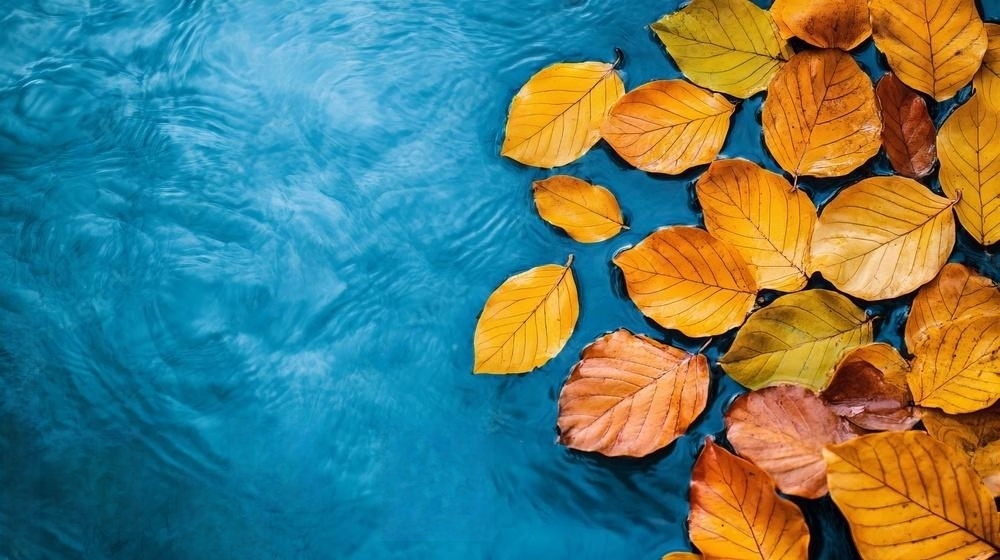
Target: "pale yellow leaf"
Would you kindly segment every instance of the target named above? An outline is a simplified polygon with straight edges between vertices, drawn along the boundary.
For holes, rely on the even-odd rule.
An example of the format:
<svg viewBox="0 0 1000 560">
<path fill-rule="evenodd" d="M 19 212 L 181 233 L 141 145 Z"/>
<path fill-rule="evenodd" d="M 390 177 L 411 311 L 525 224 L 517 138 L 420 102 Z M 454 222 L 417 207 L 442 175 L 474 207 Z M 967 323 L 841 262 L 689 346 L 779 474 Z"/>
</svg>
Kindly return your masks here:
<svg viewBox="0 0 1000 560">
<path fill-rule="evenodd" d="M 621 210 L 613 194 L 607 189 L 568 175 L 557 175 L 533 183 L 533 196 L 540 215 L 547 222 L 563 229 L 572 239 L 585 243 L 592 243 L 606 240 L 620 232 L 625 227 Z"/>
<path fill-rule="evenodd" d="M 919 339 L 913 351 L 914 357 L 911 371 L 907 378 L 914 401 L 921 406 L 939 408 L 950 414 L 973 412 L 987 407 L 1000 400 L 1000 321 L 995 315 L 950 321 L 941 326 L 928 329 L 925 337 Z"/>
</svg>

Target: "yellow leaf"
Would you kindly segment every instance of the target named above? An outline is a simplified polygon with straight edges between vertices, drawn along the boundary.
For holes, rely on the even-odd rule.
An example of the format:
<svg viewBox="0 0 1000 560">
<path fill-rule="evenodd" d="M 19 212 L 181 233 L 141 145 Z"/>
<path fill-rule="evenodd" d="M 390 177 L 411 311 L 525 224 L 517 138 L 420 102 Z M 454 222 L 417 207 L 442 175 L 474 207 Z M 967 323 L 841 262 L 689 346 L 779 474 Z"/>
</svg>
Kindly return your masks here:
<svg viewBox="0 0 1000 560">
<path fill-rule="evenodd" d="M 855 48 L 871 34 L 871 28 L 867 0 L 840 0 L 836 2 L 818 2 L 814 0 L 775 0 L 770 9 L 776 24 L 786 38 L 794 36 L 820 48 L 837 48 L 848 50 Z"/>
<path fill-rule="evenodd" d="M 993 496 L 1000 495 L 1000 415 L 995 407 L 968 414 L 948 415 L 932 409 L 927 410 L 922 419 L 925 427 L 931 436 L 966 456 L 975 470 L 983 479 Z"/>
<path fill-rule="evenodd" d="M 1000 109 L 1000 24 L 985 23 L 988 44 L 983 59 L 981 67 L 974 77 L 973 82 L 974 88 L 983 101 L 989 103 L 994 109 Z"/>
<path fill-rule="evenodd" d="M 998 552 L 998 534 L 1000 522 L 992 496 L 966 461 L 948 447 L 922 432 L 907 431 L 873 434 L 857 438 L 842 444 L 827 447 L 824 453 L 828 466 L 828 482 L 833 500 L 848 521 L 856 547 L 866 560 L 895 559 L 920 560 L 985 560 Z"/>
<path fill-rule="evenodd" d="M 682 80 L 661 80 L 645 84 L 629 92 L 615 104 L 601 129 L 602 136 L 622 158 L 635 167 L 648 172 L 676 174 L 698 165 L 709 163 L 718 155 L 729 128 L 729 119 L 735 108 L 721 95 L 704 90 Z"/>
<path fill-rule="evenodd" d="M 764 471 L 747 461 L 733 455 L 708 440 L 693 468 L 690 495 L 689 533 L 692 543 L 708 558 L 739 560 L 801 560 L 807 558 L 809 534 L 802 512 L 793 503 L 777 495 L 774 483 Z"/>
<path fill-rule="evenodd" d="M 974 0 L 868 0 L 875 44 L 886 57 L 890 67 L 901 80 L 912 88 L 930 95 L 939 101 L 949 98 L 970 81 L 978 69 L 986 49 L 987 41 L 984 25 L 978 13 Z"/>
<path fill-rule="evenodd" d="M 940 166 L 939 178 L 943 190 L 950 197 L 959 199 L 955 207 L 960 223 L 980 244 L 989 245 L 1000 240 L 1000 140 L 1000 113 L 982 100 L 980 94 L 976 94 L 966 103 L 953 112 L 940 128 L 937 138 Z"/>
<path fill-rule="evenodd" d="M 995 316 L 969 318 L 946 323 L 942 326 L 928 329 L 924 338 L 919 339 L 913 351 L 914 357 L 911 371 L 907 378 L 914 401 L 921 406 L 939 408 L 950 414 L 973 412 L 988 407 L 1000 399 L 1000 320 Z"/>
<path fill-rule="evenodd" d="M 530 78 L 513 99 L 509 109 L 502 154 L 526 165 L 548 168 L 567 164 L 581 157 L 600 139 L 600 126 L 612 106 L 624 93 L 624 85 L 612 64 L 597 62 L 557 63 L 543 69 Z"/>
<path fill-rule="evenodd" d="M 603 241 L 617 234 L 625 227 L 621 210 L 613 194 L 607 189 L 567 175 L 558 175 L 532 183 L 535 203 L 541 217 L 549 223 L 565 230 L 570 237 L 577 241 L 588 243 Z"/>
<path fill-rule="evenodd" d="M 474 336 L 475 362 L 474 373 L 523 373 L 540 366 L 559 353 L 573 332 L 579 313 L 577 290 L 571 269 L 572 256 L 566 265 L 543 265 L 510 277 L 490 295 L 479 318 Z"/>
<path fill-rule="evenodd" d="M 914 298 L 906 324 L 904 340 L 908 349 L 912 352 L 919 340 L 926 337 L 926 331 L 934 327 L 940 327 L 947 323 L 967 318 L 987 316 L 1000 316 L 1000 294 L 995 283 L 991 279 L 977 274 L 971 269 L 959 263 L 947 263 L 934 280 L 920 289 Z"/>
<path fill-rule="evenodd" d="M 586 348 L 560 393 L 558 423 L 561 443 L 574 449 L 599 452 L 605 455 L 642 457 L 668 445 L 687 430 L 691 423 L 701 414 L 707 402 L 709 385 L 709 366 L 706 358 L 658 342 L 641 335 L 636 336 L 623 328 L 598 339 Z"/>
<path fill-rule="evenodd" d="M 762 110 L 763 134 L 766 146 L 779 165 L 794 176 L 807 175 L 822 177 L 841 176 L 853 171 L 877 153 L 881 144 L 882 125 L 871 80 L 850 55 L 834 49 L 804 51 L 795 55 L 775 76 L 769 86 Z"/>
<path fill-rule="evenodd" d="M 826 386 L 834 372 L 834 366 L 845 351 L 872 342 L 873 326 L 865 313 L 845 297 L 835 292 L 824 290 L 809 290 L 781 296 L 768 306 L 751 315 L 744 326 L 740 328 L 729 350 L 718 360 L 721 366 L 731 377 L 746 387 L 753 389 L 784 383 L 796 384 L 818 391 Z"/>
<path fill-rule="evenodd" d="M 953 202 L 935 194 L 915 180 L 896 176 L 868 178 L 841 191 L 822 211 L 813 236 L 811 261 L 812 267 L 843 292 L 867 300 L 887 299 L 908 293 L 933 279 L 946 262 L 955 243 L 955 225 L 951 209 Z"/>
<path fill-rule="evenodd" d="M 745 98 L 765 89 L 772 76 L 793 53 L 792 49 L 780 35 L 769 14 L 747 0 L 693 0 L 690 4 L 654 23 L 651 27 L 685 76 L 700 86 L 741 98 Z"/>
<path fill-rule="evenodd" d="M 759 287 L 784 291 L 794 291 L 804 288 L 808 279 L 806 259 L 809 253 L 809 246 L 816 219 L 816 208 L 805 193 L 792 187 L 784 178 L 743 159 L 731 159 L 714 161 L 696 184 L 697 197 L 704 212 L 705 227 L 712 235 L 731 244 L 756 270 Z"/>
<path fill-rule="evenodd" d="M 707 231 L 693 227 L 675 226 L 658 230 L 635 246 L 617 254 L 612 261 L 623 271 L 629 296 L 643 313 L 664 327 L 679 330 L 691 337 L 710 336 L 724 332 L 742 323 L 754 303 L 757 287 L 753 274 L 743 259 L 727 244 L 711 236 Z"/>
</svg>

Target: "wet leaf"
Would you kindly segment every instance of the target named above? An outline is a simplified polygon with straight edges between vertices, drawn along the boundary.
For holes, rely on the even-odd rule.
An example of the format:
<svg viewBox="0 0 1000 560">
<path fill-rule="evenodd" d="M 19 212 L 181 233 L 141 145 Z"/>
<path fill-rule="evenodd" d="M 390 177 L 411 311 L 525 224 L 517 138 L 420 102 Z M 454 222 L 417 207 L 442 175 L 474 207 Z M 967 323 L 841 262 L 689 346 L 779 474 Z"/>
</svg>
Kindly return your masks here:
<svg viewBox="0 0 1000 560">
<path fill-rule="evenodd" d="M 817 47 L 850 50 L 861 44 L 871 33 L 867 0 L 840 0 L 836 2 L 817 2 L 813 0 L 776 0 L 769 9 L 783 37 L 797 37 Z"/>
<path fill-rule="evenodd" d="M 893 72 L 908 86 L 930 95 L 939 101 L 949 98 L 970 81 L 979 67 L 987 45 L 985 28 L 973 0 L 869 0 L 873 37 L 878 50 L 884 53 Z"/>
<path fill-rule="evenodd" d="M 748 0 L 693 0 L 690 4 L 652 24 L 651 28 L 664 45 L 685 76 L 697 85 L 741 98 L 745 98 L 765 89 L 772 76 L 794 52 L 780 35 L 769 14 Z"/>
<path fill-rule="evenodd" d="M 893 168 L 901 175 L 916 179 L 924 177 L 930 174 L 937 160 L 937 155 L 935 143 L 936 131 L 924 99 L 899 80 L 890 72 L 880 79 L 875 91 L 883 119 L 882 142 Z"/>
<path fill-rule="evenodd" d="M 974 88 L 982 100 L 1000 111 L 1000 24 L 985 23 L 988 44 L 981 67 L 974 77 L 973 82 Z"/>
<path fill-rule="evenodd" d="M 689 518 L 689 530 L 691 541 L 708 558 L 723 558 L 737 560 L 800 560 L 807 557 L 809 533 L 801 512 L 793 503 L 777 495 L 773 481 L 762 469 L 732 454 L 708 440 L 693 468 L 690 495 L 691 512 Z"/>
<path fill-rule="evenodd" d="M 824 290 L 808 290 L 781 296 L 768 306 L 754 313 L 739 330 L 729 350 L 719 360 L 720 365 L 734 379 L 746 387 L 753 389 L 786 383 L 801 385 L 817 391 L 825 387 L 833 374 L 834 366 L 845 351 L 872 342 L 873 328 L 865 313 L 845 297 L 835 292 Z"/>
<path fill-rule="evenodd" d="M 784 291 L 794 291 L 804 288 L 808 279 L 806 261 L 813 229 L 816 221 L 816 208 L 805 193 L 792 187 L 782 176 L 763 169 L 743 158 L 714 161 L 696 184 L 697 197 L 704 212 L 705 227 L 714 236 L 732 245 L 756 271 L 759 287 Z"/>
<path fill-rule="evenodd" d="M 559 63 L 548 66 L 531 77 L 514 97 L 510 106 L 501 154 L 526 165 L 548 168 L 567 164 L 581 157 L 600 139 L 600 126 L 613 105 L 624 93 L 624 84 L 612 64 L 597 62 Z"/>
<path fill-rule="evenodd" d="M 1000 411 L 994 406 L 988 409 L 968 414 L 954 415 L 947 415 L 932 409 L 928 410 L 923 417 L 924 426 L 931 436 L 966 456 L 971 464 L 994 496 L 1000 495 Z"/>
<path fill-rule="evenodd" d="M 762 110 L 763 133 L 766 146 L 780 166 L 794 176 L 807 175 L 822 177 L 841 176 L 855 170 L 878 152 L 881 142 L 881 123 L 871 80 L 850 55 L 834 49 L 804 51 L 795 55 L 775 76 L 769 86 Z"/>
<path fill-rule="evenodd" d="M 828 447 L 824 452 L 828 465 L 828 481 L 833 500 L 847 519 L 856 545 L 862 556 L 867 559 L 950 560 L 986 559 L 997 553 L 1000 522 L 992 496 L 965 459 L 948 447 L 922 432 L 908 431 L 873 434 Z"/>
<path fill-rule="evenodd" d="M 964 265 L 956 263 L 947 263 L 934 280 L 920 289 L 914 298 L 905 327 L 905 341 L 907 348 L 911 350 L 916 347 L 918 341 L 925 336 L 928 329 L 966 318 L 989 316 L 1000 316 L 1000 291 L 991 279 L 977 274 L 971 269 Z"/>
<path fill-rule="evenodd" d="M 573 332 L 579 313 L 577 290 L 571 269 L 572 256 L 566 266 L 543 265 L 512 276 L 502 283 L 488 298 L 477 324 L 474 339 L 475 360 L 474 373 L 523 373 L 540 366 L 559 353 Z"/>
<path fill-rule="evenodd" d="M 718 155 L 729 129 L 729 120 L 735 108 L 722 95 L 705 90 L 681 80 L 661 80 L 645 84 L 629 92 L 616 103 L 601 129 L 602 136 L 623 159 L 638 169 L 655 173 L 678 174 L 692 167 L 711 162 Z"/>
<path fill-rule="evenodd" d="M 699 555 L 694 553 L 688 552 L 672 552 L 663 556 L 661 560 L 700 560 L 703 558 Z"/>
<path fill-rule="evenodd" d="M 754 303 L 757 287 L 753 273 L 740 255 L 727 244 L 713 237 L 704 229 L 682 226 L 673 226 L 656 231 L 638 244 L 617 254 L 612 261 L 623 271 L 630 298 L 644 314 L 666 328 L 677 329 L 692 337 L 710 336 L 724 332 L 742 323 Z"/>
<path fill-rule="evenodd" d="M 920 419 L 916 409 L 910 405 L 911 397 L 907 386 L 906 377 L 910 370 L 910 366 L 894 347 L 883 342 L 858 347 L 844 355 L 836 367 L 833 379 L 820 396 L 833 412 L 863 429 L 876 431 L 893 430 L 897 431 L 911 429 Z"/>
<path fill-rule="evenodd" d="M 558 423 L 561 444 L 582 451 L 595 451 L 605 455 L 642 457 L 668 445 L 685 432 L 706 406 L 709 384 L 709 365 L 704 355 L 696 355 L 620 329 L 596 340 L 584 350 L 560 394 Z"/>
<path fill-rule="evenodd" d="M 959 198 L 955 208 L 960 223 L 980 244 L 989 245 L 1000 241 L 1000 113 L 985 103 L 977 93 L 966 103 L 953 112 L 944 122 L 938 134 L 937 141 L 941 165 L 939 176 L 942 189 L 948 197 Z"/>
<path fill-rule="evenodd" d="M 836 415 L 811 391 L 803 387 L 792 385 L 779 385 L 744 394 L 736 399 L 725 415 L 727 437 L 737 453 L 751 461 L 772 476 L 783 493 L 809 498 L 817 498 L 827 494 L 826 466 L 822 452 L 825 445 L 844 441 L 856 436 L 849 423 Z"/>
<path fill-rule="evenodd" d="M 568 175 L 558 175 L 532 183 L 535 203 L 541 217 L 549 223 L 565 230 L 574 240 L 586 243 L 600 242 L 616 235 L 624 228 L 624 221 L 620 207 L 613 194 L 607 189 Z"/>
<path fill-rule="evenodd" d="M 918 340 L 913 350 L 914 358 L 911 371 L 907 378 L 914 401 L 921 406 L 939 408 L 950 414 L 973 412 L 988 407 L 1000 399 L 1000 320 L 995 316 L 969 318 L 947 323 L 939 327 L 927 329 L 925 337 Z"/>
<path fill-rule="evenodd" d="M 908 293 L 933 279 L 946 262 L 955 244 L 954 218 L 951 211 L 952 201 L 936 195 L 920 183 L 904 177 L 890 176 L 868 178 L 841 191 L 821 212 L 813 238 L 811 261 L 813 268 L 843 292 L 867 300 L 887 299 Z"/>
</svg>

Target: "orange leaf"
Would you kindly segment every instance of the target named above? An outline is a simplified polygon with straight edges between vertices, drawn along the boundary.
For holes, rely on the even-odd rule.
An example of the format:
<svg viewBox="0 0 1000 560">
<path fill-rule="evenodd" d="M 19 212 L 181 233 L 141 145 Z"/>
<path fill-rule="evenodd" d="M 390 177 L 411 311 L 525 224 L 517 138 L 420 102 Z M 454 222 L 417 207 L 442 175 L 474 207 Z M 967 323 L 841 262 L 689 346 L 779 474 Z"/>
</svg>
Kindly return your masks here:
<svg viewBox="0 0 1000 560">
<path fill-rule="evenodd" d="M 820 48 L 837 48 L 848 50 L 855 48 L 871 34 L 871 28 L 867 0 L 839 0 L 835 2 L 818 2 L 814 0 L 775 0 L 770 10 L 779 29 L 786 38 L 794 36 Z"/>
<path fill-rule="evenodd" d="M 833 379 L 820 396 L 835 413 L 866 430 L 908 430 L 921 419 L 910 405 L 911 397 L 906 384 L 906 376 L 911 368 L 894 347 L 884 343 L 875 343 L 855 348 L 843 357 L 837 365 Z"/>
<path fill-rule="evenodd" d="M 995 317 L 977 317 L 946 323 L 942 326 L 928 329 L 925 337 L 919 339 L 913 351 L 915 356 L 907 380 L 915 402 L 922 406 L 939 408 L 950 414 L 973 412 L 987 407 L 1000 400 L 1000 321 Z"/>
<path fill-rule="evenodd" d="M 597 339 L 582 351 L 582 355 L 560 392 L 558 424 L 561 444 L 583 451 L 594 451 L 611 456 L 645 456 L 668 445 L 684 432 L 706 406 L 709 382 L 709 365 L 704 355 L 694 355 L 622 329 Z"/>
<path fill-rule="evenodd" d="M 906 346 L 912 352 L 919 340 L 926 337 L 926 330 L 966 318 L 984 316 L 1000 316 L 1000 294 L 995 283 L 991 279 L 977 274 L 971 269 L 958 263 L 947 263 L 931 282 L 920 288 L 914 299 L 906 324 L 904 337 Z"/>
<path fill-rule="evenodd" d="M 568 175 L 556 175 L 546 179 L 533 182 L 533 196 L 540 215 L 547 222 L 563 229 L 574 240 L 585 243 L 591 243 L 603 241 L 617 234 L 625 227 L 621 210 L 613 194 L 607 189 Z"/>
<path fill-rule="evenodd" d="M 882 140 L 891 164 L 898 173 L 907 177 L 918 179 L 930 174 L 937 159 L 937 155 L 935 143 L 936 131 L 923 98 L 890 73 L 879 80 L 876 91 L 883 121 Z"/>
</svg>

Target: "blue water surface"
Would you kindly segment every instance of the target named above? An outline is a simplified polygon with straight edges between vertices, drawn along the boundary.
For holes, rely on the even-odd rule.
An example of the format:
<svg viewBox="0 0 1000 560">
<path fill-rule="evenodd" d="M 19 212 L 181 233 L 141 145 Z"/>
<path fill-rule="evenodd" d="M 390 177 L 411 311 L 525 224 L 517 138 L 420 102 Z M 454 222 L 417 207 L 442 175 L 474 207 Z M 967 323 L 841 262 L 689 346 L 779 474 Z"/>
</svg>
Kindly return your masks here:
<svg viewBox="0 0 1000 560">
<path fill-rule="evenodd" d="M 610 459 L 570 451 L 554 443 L 557 393 L 583 345 L 620 325 L 694 350 L 701 342 L 655 328 L 628 302 L 610 260 L 614 252 L 664 225 L 700 222 L 690 186 L 700 170 L 674 178 L 628 170 L 603 146 L 561 170 L 612 188 L 624 207 L 632 229 L 605 243 L 581 246 L 540 220 L 532 204 L 529 183 L 553 172 L 523 167 L 497 154 L 511 95 L 535 72 L 552 61 L 613 60 L 615 46 L 624 49 L 626 86 L 680 75 L 648 30 L 648 24 L 678 7 L 678 0 L 411 0 L 9 0 L 0 14 L 0 520 L 0 558 L 155 558 L 272 559 L 277 558 L 650 559 L 688 547 L 685 525 L 690 468 L 705 436 L 721 433 L 721 416 L 738 387 L 715 369 L 709 411 L 676 445 L 643 460 Z M 571 253 L 581 294 L 582 317 L 563 354 L 526 376 L 472 376 L 472 332 L 485 298 L 505 277 L 536 265 L 565 262 Z M 828 499 L 806 505 L 816 558 L 852 558 L 848 533 Z M 745 157 L 777 169 L 761 145 L 758 96 L 739 104 L 723 155 Z M 821 198 L 843 183 L 806 183 L 803 187 Z M 969 258 L 996 277 L 992 256 L 980 251 Z M 879 70 L 868 41 L 867 68 Z M 713 361 L 728 338 L 708 350 Z"/>
</svg>

